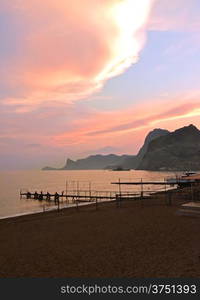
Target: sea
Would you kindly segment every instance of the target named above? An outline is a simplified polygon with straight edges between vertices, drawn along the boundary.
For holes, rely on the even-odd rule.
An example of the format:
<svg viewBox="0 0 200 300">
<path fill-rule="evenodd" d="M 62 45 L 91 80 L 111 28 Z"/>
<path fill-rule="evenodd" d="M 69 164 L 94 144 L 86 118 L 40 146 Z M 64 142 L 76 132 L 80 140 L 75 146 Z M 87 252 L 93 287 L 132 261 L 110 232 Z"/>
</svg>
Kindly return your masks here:
<svg viewBox="0 0 200 300">
<path fill-rule="evenodd" d="M 135 170 L 127 171 L 90 170 L 62 171 L 53 171 L 28 170 L 24 171 L 0 171 L 0 219 L 15 216 L 34 213 L 42 211 L 44 209 L 44 205 L 40 201 L 20 198 L 20 191 L 23 192 L 48 192 L 53 194 L 56 192 L 61 193 L 61 192 L 82 191 L 87 191 L 90 189 L 93 191 L 107 191 L 118 192 L 120 186 L 111 184 L 112 182 L 125 181 L 149 181 L 161 181 L 169 177 L 173 177 L 176 175 L 171 172 L 155 172 Z M 122 192 L 128 191 L 132 192 L 140 192 L 141 186 L 129 186 L 121 186 Z M 163 186 L 155 186 L 146 186 L 145 189 L 150 191 L 155 191 L 159 189 L 163 189 Z"/>
</svg>

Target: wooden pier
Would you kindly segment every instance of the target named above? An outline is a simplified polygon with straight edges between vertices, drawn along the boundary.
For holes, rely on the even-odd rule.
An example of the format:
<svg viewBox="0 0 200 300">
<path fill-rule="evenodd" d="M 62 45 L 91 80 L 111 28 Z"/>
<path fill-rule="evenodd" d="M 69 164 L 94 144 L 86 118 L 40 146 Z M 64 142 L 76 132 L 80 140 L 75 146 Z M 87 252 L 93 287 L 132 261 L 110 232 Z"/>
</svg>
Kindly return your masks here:
<svg viewBox="0 0 200 300">
<path fill-rule="evenodd" d="M 138 193 L 124 192 L 126 193 L 108 192 L 99 192 L 99 191 L 95 194 L 92 195 L 76 193 L 72 194 L 57 193 L 53 194 L 40 192 L 40 193 L 36 192 L 32 192 L 26 191 L 28 192 L 20 192 L 20 197 L 22 198 L 35 200 L 52 202 L 53 200 L 56 204 L 59 201 L 64 201 L 64 199 L 69 202 L 70 202 L 74 203 L 75 201 L 86 202 L 94 202 L 97 200 L 95 199 L 102 200 L 108 200 L 112 201 L 117 199 L 115 198 L 132 199 L 137 197 L 141 195 Z"/>
<path fill-rule="evenodd" d="M 83 202 L 110 201 L 120 200 L 127 199 L 132 199 L 132 200 L 145 197 L 146 192 L 146 196 L 150 196 L 150 191 L 145 191 L 144 185 L 159 185 L 164 186 L 165 190 L 167 185 L 173 185 L 169 182 L 165 181 L 143 181 L 142 179 L 138 181 L 124 181 L 124 182 L 120 180 L 116 182 L 111 182 L 112 185 L 118 185 L 118 189 L 113 191 L 109 190 L 110 191 L 100 191 L 91 188 L 91 183 L 90 181 L 86 189 L 80 189 L 80 182 L 73 182 L 75 181 L 70 182 L 66 181 L 65 191 L 52 193 L 41 191 L 40 192 L 36 191 L 32 192 L 33 191 L 20 191 L 20 198 L 31 199 L 41 201 L 45 201 L 49 203 L 53 203 L 57 204 L 60 202 L 72 203 Z M 121 185 L 138 185 L 142 188 L 136 192 L 128 190 L 122 191 Z M 74 185 L 70 189 L 70 183 Z"/>
<path fill-rule="evenodd" d="M 84 205 L 96 203 L 96 208 L 100 202 L 112 201 L 116 203 L 119 208 L 122 204 L 123 200 L 141 200 L 152 197 L 153 193 L 160 191 L 167 192 L 167 185 L 173 185 L 164 181 L 144 181 L 142 180 L 133 182 L 123 181 L 119 180 L 118 182 L 112 182 L 113 185 L 118 185 L 118 189 L 113 191 L 109 190 L 105 191 L 93 189 L 91 187 L 91 181 L 85 190 L 80 188 L 79 182 L 71 182 L 74 184 L 70 190 L 70 186 L 69 182 L 66 182 L 66 187 L 64 191 L 60 192 L 50 193 L 44 190 L 39 192 L 36 189 L 34 192 L 29 190 L 20 190 L 20 198 L 34 201 L 35 200 L 42 204 L 44 211 L 48 210 L 49 206 L 57 207 L 58 210 L 65 207 L 72 207 L 74 206 L 78 208 L 79 204 Z M 126 189 L 126 191 L 122 190 L 121 185 L 140 185 L 140 189 L 137 191 Z M 164 187 L 157 190 L 151 190 L 143 188 L 146 185 L 159 185 Z"/>
<path fill-rule="evenodd" d="M 35 200 L 41 202 L 43 208 L 43 212 L 49 210 L 49 206 L 54 206 L 54 210 L 57 206 L 58 211 L 63 208 L 67 207 L 71 207 L 75 206 L 76 209 L 79 210 L 79 206 L 82 205 L 94 204 L 97 211 L 99 203 L 109 201 L 116 202 L 117 207 L 122 207 L 122 200 L 132 200 L 141 199 L 141 196 L 137 193 L 132 193 L 128 192 L 119 194 L 115 192 L 105 191 L 102 192 L 98 191 L 94 194 L 94 191 L 87 194 L 88 193 L 81 194 L 80 191 L 77 193 L 71 193 L 67 194 L 63 193 L 57 193 L 57 192 L 53 194 L 40 192 L 41 193 L 35 192 L 20 192 L 20 198 L 34 201 Z"/>
<path fill-rule="evenodd" d="M 20 196 L 25 198 L 28 199 L 40 200 L 43 201 L 43 200 L 50 201 L 60 199 L 68 199 L 84 201 L 95 201 L 96 198 L 106 200 L 113 200 L 117 197 L 116 196 L 108 195 L 98 195 L 100 194 L 94 195 L 83 195 L 76 193 L 78 194 L 66 194 L 60 193 L 62 194 L 57 193 L 53 194 L 40 192 L 41 193 L 35 192 L 36 193 L 28 192 L 20 192 Z"/>
</svg>

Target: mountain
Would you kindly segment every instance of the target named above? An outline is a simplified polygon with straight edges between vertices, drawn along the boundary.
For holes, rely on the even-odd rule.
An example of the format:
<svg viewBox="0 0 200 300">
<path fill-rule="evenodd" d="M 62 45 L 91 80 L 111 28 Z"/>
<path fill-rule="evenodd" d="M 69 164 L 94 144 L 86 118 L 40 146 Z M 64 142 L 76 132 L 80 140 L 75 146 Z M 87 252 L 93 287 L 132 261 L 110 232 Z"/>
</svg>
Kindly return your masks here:
<svg viewBox="0 0 200 300">
<path fill-rule="evenodd" d="M 95 155 L 87 156 L 89 157 L 83 159 L 79 159 L 75 161 L 68 159 L 64 168 L 70 170 L 83 170 L 100 169 L 104 169 L 108 167 L 108 166 L 121 165 L 121 164 L 126 157 L 128 157 L 127 155 L 117 156 L 119 155 L 111 154 L 107 155 L 103 155 L 97 154 L 99 155 Z"/>
<path fill-rule="evenodd" d="M 169 131 L 162 129 L 155 129 L 149 133 L 145 139 L 144 144 L 141 148 L 137 155 L 120 155 L 122 156 L 112 154 L 106 155 L 99 155 L 101 154 L 88 156 L 87 158 L 79 159 L 75 161 L 70 159 L 67 159 L 66 164 L 61 168 L 44 167 L 42 170 L 80 170 L 103 169 L 110 169 L 119 167 L 134 169 L 136 169 L 143 157 L 146 152 L 148 145 L 152 140 L 169 133 Z"/>
<path fill-rule="evenodd" d="M 164 135 L 156 138 L 149 142 L 145 153 L 137 168 L 141 170 L 181 170 L 179 171 L 188 170 L 200 170 L 200 131 L 193 125 L 189 125 Z"/>
<path fill-rule="evenodd" d="M 68 159 L 64 167 L 58 169 L 50 167 L 43 168 L 43 170 L 81 170 L 104 169 L 110 169 L 119 167 L 142 170 L 181 170 L 179 171 L 188 170 L 200 170 L 200 131 L 193 125 L 189 125 L 171 132 L 163 129 L 155 129 L 149 133 L 146 137 L 143 145 L 136 156 L 126 155 L 121 155 L 121 156 L 113 154 L 105 155 L 92 155 L 82 159 L 75 160 Z"/>
<path fill-rule="evenodd" d="M 85 170 L 104 169 L 108 169 L 112 168 L 116 166 L 120 166 L 123 164 L 124 160 L 130 158 L 134 159 L 134 156 L 124 155 L 118 156 L 120 155 L 111 154 L 107 155 L 103 155 L 97 154 L 99 155 L 95 155 L 87 156 L 89 157 L 83 159 L 79 159 L 75 161 L 70 159 L 67 159 L 65 166 L 59 169 L 48 167 L 43 168 L 42 170 Z"/>
<path fill-rule="evenodd" d="M 149 132 L 145 139 L 143 146 L 140 149 L 137 155 L 138 156 L 133 157 L 129 157 L 125 159 L 123 163 L 123 167 L 125 168 L 130 167 L 128 168 L 136 169 L 139 165 L 147 150 L 149 143 L 155 139 L 156 139 L 161 136 L 164 136 L 170 133 L 168 132 L 170 131 L 162 129 L 158 128 L 159 129 L 154 129 L 153 131 Z"/>
</svg>

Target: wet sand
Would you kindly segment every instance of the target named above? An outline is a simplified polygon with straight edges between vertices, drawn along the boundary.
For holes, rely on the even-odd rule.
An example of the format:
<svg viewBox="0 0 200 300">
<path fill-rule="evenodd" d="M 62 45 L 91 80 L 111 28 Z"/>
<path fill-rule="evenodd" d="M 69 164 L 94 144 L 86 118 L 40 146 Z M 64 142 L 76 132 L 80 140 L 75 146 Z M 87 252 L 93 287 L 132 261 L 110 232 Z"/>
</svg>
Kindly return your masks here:
<svg viewBox="0 0 200 300">
<path fill-rule="evenodd" d="M 117 208 L 115 203 L 100 204 L 97 212 L 94 206 L 81 207 L 78 212 L 74 208 L 34 215 L 24 216 L 0 221 L 0 277 L 79 277 L 83 278 L 102 277 L 138 277 L 142 278 L 153 277 L 200 277 L 200 241 L 199 236 L 200 218 L 185 217 L 177 216 L 176 212 L 179 206 L 167 206 L 164 201 L 145 200 L 142 205 L 140 201 L 123 203 L 122 208 Z"/>
</svg>

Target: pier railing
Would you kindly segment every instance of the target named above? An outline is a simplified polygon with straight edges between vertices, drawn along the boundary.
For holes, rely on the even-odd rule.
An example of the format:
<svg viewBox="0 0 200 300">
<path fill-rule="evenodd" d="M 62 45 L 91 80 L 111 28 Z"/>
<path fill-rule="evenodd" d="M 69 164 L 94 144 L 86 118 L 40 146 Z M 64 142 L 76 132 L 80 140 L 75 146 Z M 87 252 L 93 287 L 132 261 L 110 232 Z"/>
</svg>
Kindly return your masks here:
<svg viewBox="0 0 200 300">
<path fill-rule="evenodd" d="M 40 191 L 20 190 L 20 196 L 22 199 L 33 200 L 31 201 L 37 200 L 42 206 L 44 211 L 55 208 L 59 210 L 62 208 L 75 206 L 78 209 L 79 206 L 84 205 L 95 203 L 97 208 L 99 202 L 111 201 L 115 201 L 119 207 L 123 200 L 136 200 L 153 199 L 151 198 L 157 199 L 159 194 L 164 194 L 164 202 L 168 204 L 172 204 L 172 193 L 174 189 L 174 185 L 178 183 L 173 182 L 165 180 L 161 181 L 149 181 L 142 179 L 135 181 L 123 181 L 119 179 L 118 181 L 110 183 L 117 188 L 116 189 L 110 190 L 103 190 L 91 189 L 91 184 L 89 185 L 89 189 L 80 188 L 79 182 L 76 185 L 77 188 L 69 189 L 69 185 L 66 185 L 66 190 L 61 192 L 50 193 L 47 191 Z M 191 187 L 191 199 L 194 199 L 192 185 Z M 122 190 L 124 186 L 128 186 L 126 190 Z M 134 189 L 131 189 L 132 186 L 138 186 Z"/>
</svg>

